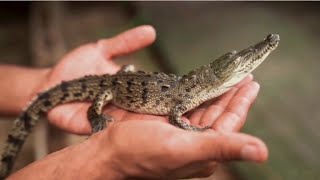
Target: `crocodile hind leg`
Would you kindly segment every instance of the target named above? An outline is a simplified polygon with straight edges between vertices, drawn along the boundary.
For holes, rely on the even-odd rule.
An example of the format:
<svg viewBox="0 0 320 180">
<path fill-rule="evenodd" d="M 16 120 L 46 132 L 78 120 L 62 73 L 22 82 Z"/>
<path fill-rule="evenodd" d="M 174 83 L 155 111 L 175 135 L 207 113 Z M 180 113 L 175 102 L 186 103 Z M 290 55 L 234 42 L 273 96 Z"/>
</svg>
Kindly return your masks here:
<svg viewBox="0 0 320 180">
<path fill-rule="evenodd" d="M 176 105 L 170 113 L 169 118 L 170 125 L 171 124 L 186 130 L 193 131 L 201 132 L 211 128 L 211 126 L 206 126 L 202 128 L 191 125 L 188 124 L 181 119 L 182 114 L 184 114 L 187 110 L 187 108 L 185 106 L 181 105 Z"/>
<path fill-rule="evenodd" d="M 105 105 L 112 100 L 113 97 L 110 89 L 106 89 L 99 94 L 93 102 L 91 106 L 89 108 L 87 112 L 87 116 L 90 122 L 92 129 L 92 133 L 95 133 L 99 131 L 104 129 L 106 127 L 106 123 L 113 121 L 113 118 L 110 116 L 102 114 L 102 110 L 104 105 Z"/>
<path fill-rule="evenodd" d="M 110 89 L 106 89 L 99 94 L 93 102 L 91 106 L 89 108 L 87 114 L 87 116 L 90 122 L 92 129 L 92 133 L 95 133 L 99 131 L 104 129 L 106 127 L 106 123 L 113 121 L 113 118 L 110 116 L 102 114 L 102 109 L 104 105 L 105 105 L 112 100 L 112 91 L 111 93 Z M 129 72 L 135 72 L 135 66 L 133 65 L 123 65 L 119 71 L 116 73 Z"/>
</svg>

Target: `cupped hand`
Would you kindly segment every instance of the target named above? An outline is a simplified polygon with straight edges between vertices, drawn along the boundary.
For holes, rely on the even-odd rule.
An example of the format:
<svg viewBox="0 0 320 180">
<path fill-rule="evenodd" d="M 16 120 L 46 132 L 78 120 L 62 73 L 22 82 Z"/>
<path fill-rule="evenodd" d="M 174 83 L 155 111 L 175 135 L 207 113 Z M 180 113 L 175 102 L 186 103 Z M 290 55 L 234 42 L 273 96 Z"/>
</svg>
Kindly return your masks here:
<svg viewBox="0 0 320 180">
<path fill-rule="evenodd" d="M 62 81 L 70 80 L 81 77 L 85 75 L 96 74 L 114 74 L 121 68 L 111 60 L 115 57 L 131 53 L 151 44 L 155 40 L 156 34 L 154 29 L 150 26 L 145 25 L 134 28 L 109 39 L 103 39 L 96 42 L 83 45 L 73 50 L 64 56 L 59 63 L 49 70 L 44 80 L 35 91 L 35 94 L 54 86 Z M 80 134 L 89 134 L 91 131 L 91 127 L 87 119 L 86 112 L 89 106 L 89 103 L 81 102 L 60 105 L 52 109 L 48 114 L 49 121 L 56 126 L 69 132 Z"/>
<path fill-rule="evenodd" d="M 236 132 L 244 123 L 249 107 L 256 97 L 259 90 L 259 85 L 255 82 L 251 81 L 252 76 L 250 76 L 226 94 L 214 101 L 207 104 L 191 113 L 189 117 L 191 123 L 195 125 L 206 125 L 213 123 L 212 129 L 206 131 L 201 133 L 182 130 L 162 121 L 166 121 L 165 118 L 136 114 L 114 109 L 109 111 L 123 115 L 119 116 L 124 119 L 133 119 L 130 121 L 122 121 L 111 123 L 107 129 L 90 137 L 89 141 L 99 140 L 95 144 L 99 144 L 99 149 L 107 149 L 112 153 L 101 152 L 108 154 L 106 164 L 110 164 L 121 178 L 174 179 L 184 178 L 205 177 L 209 176 L 214 173 L 217 165 L 221 162 L 236 160 L 241 160 L 258 162 L 262 162 L 266 160 L 268 155 L 268 151 L 264 143 L 260 140 L 251 136 Z M 96 157 L 101 157 L 97 153 Z M 107 174 L 101 176 L 107 177 Z"/>
<path fill-rule="evenodd" d="M 203 177 L 211 175 L 215 170 L 219 162 L 231 160 L 245 160 L 249 161 L 262 162 L 266 160 L 268 155 L 268 150 L 262 141 L 251 136 L 242 134 L 237 132 L 244 124 L 249 108 L 254 101 L 259 91 L 259 87 L 258 83 L 252 81 L 252 75 L 250 75 L 224 95 L 210 102 L 204 104 L 190 113 L 185 118 L 186 121 L 199 126 L 212 125 L 212 129 L 202 133 L 198 133 L 186 131 L 167 124 L 167 118 L 157 116 L 136 114 L 115 108 L 108 109 L 108 113 L 118 117 L 123 121 L 111 123 L 106 131 L 101 132 L 102 136 L 107 139 L 111 144 L 100 143 L 104 146 L 110 146 L 114 154 L 111 156 L 116 158 L 116 162 L 123 174 L 134 177 L 141 177 L 171 179 L 180 178 Z"/>
</svg>

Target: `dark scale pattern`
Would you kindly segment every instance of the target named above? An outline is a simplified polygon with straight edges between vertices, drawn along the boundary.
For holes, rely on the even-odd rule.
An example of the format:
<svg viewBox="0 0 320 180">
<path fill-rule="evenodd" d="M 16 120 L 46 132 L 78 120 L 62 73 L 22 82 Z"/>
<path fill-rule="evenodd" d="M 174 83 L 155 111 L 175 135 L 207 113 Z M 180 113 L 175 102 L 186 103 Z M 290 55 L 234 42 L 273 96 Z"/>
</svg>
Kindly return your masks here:
<svg viewBox="0 0 320 180">
<path fill-rule="evenodd" d="M 115 86 L 117 85 L 118 78 L 114 78 L 112 81 L 112 85 Z"/>
<path fill-rule="evenodd" d="M 52 106 L 52 105 L 51 101 L 47 100 L 46 99 L 43 103 L 44 106 L 48 107 Z"/>
<path fill-rule="evenodd" d="M 39 100 L 45 100 L 49 99 L 50 95 L 49 92 L 46 92 L 42 93 L 38 96 Z"/>
<path fill-rule="evenodd" d="M 30 131 L 32 127 L 31 124 L 31 120 L 32 120 L 28 113 L 26 112 L 20 117 L 22 118 L 20 118 L 24 125 L 25 130 L 29 132 Z"/>
<path fill-rule="evenodd" d="M 126 99 L 130 101 L 132 98 L 133 97 L 126 95 L 128 96 L 125 96 Z"/>
<path fill-rule="evenodd" d="M 1 170 L 0 172 L 4 174 L 0 174 L 0 178 L 1 180 L 5 178 L 4 177 L 8 175 L 9 172 L 1 172 L 6 170 L 8 171 L 12 169 L 14 164 L 14 161 L 16 157 L 12 155 L 6 155 L 2 157 L 1 160 L 1 161 L 3 165 L 0 170 Z M 2 169 L 3 168 L 5 169 Z"/>
<path fill-rule="evenodd" d="M 66 100 L 66 98 L 67 100 L 70 95 L 69 93 L 64 92 L 60 98 L 61 103 L 62 102 L 65 102 Z"/>
<path fill-rule="evenodd" d="M 14 135 L 9 134 L 11 135 L 8 135 L 8 142 L 13 144 L 20 145 L 21 145 L 25 142 L 23 140 L 13 136 Z"/>
<path fill-rule="evenodd" d="M 146 81 L 142 81 L 141 85 L 143 86 L 147 86 L 148 84 L 148 82 Z"/>
<path fill-rule="evenodd" d="M 59 89 L 60 87 L 61 91 L 66 92 L 68 91 L 69 83 L 64 81 L 63 81 L 60 86 Z"/>
<path fill-rule="evenodd" d="M 190 88 L 193 89 L 197 87 L 196 83 L 192 84 Z"/>
<path fill-rule="evenodd" d="M 106 81 L 102 79 L 101 81 L 100 79 L 99 87 L 106 87 Z"/>
<path fill-rule="evenodd" d="M 185 94 L 184 97 L 187 99 L 191 99 L 195 96 L 193 96 L 189 94 Z"/>
<path fill-rule="evenodd" d="M 82 83 L 81 86 L 81 88 L 83 92 L 87 91 L 87 87 L 88 88 L 86 84 L 84 83 Z"/>
<path fill-rule="evenodd" d="M 77 92 L 72 95 L 75 97 L 79 97 L 83 96 L 83 93 L 79 92 Z"/>
<path fill-rule="evenodd" d="M 148 99 L 148 94 L 149 92 L 147 88 L 144 88 L 142 92 L 142 97 L 143 103 L 147 103 Z"/>
<path fill-rule="evenodd" d="M 132 81 L 128 80 L 130 81 L 127 81 L 127 92 L 129 93 L 133 93 L 132 86 Z"/>
<path fill-rule="evenodd" d="M 138 105 L 133 106 L 137 109 L 142 108 L 140 107 L 142 106 Z"/>
<path fill-rule="evenodd" d="M 162 86 L 161 87 L 161 92 L 165 92 L 169 90 L 170 86 L 168 85 L 164 85 Z"/>
<path fill-rule="evenodd" d="M 89 90 L 88 92 L 90 96 L 94 95 L 94 91 L 93 90 Z"/>
</svg>

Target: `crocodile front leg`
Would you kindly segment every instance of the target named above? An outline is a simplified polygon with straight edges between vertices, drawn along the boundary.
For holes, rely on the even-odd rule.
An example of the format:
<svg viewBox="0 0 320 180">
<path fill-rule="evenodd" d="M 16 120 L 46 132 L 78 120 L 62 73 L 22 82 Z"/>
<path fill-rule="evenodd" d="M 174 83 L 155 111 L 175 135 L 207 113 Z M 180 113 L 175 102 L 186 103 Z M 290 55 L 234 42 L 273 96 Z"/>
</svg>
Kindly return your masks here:
<svg viewBox="0 0 320 180">
<path fill-rule="evenodd" d="M 206 126 L 202 128 L 191 125 L 188 124 L 181 119 L 181 117 L 188 109 L 183 105 L 179 104 L 174 107 L 170 113 L 169 118 L 169 122 L 174 125 L 181 128 L 186 130 L 193 131 L 201 132 L 206 130 L 212 127 L 209 126 Z"/>
<path fill-rule="evenodd" d="M 92 129 L 92 133 L 95 133 L 101 130 L 102 130 L 106 127 L 106 123 L 113 121 L 113 118 L 110 116 L 102 114 L 102 112 L 103 106 L 110 102 L 112 99 L 113 98 L 112 93 L 110 89 L 106 89 L 99 94 L 93 102 L 91 106 L 89 108 L 87 112 L 87 116 L 90 122 Z"/>
</svg>

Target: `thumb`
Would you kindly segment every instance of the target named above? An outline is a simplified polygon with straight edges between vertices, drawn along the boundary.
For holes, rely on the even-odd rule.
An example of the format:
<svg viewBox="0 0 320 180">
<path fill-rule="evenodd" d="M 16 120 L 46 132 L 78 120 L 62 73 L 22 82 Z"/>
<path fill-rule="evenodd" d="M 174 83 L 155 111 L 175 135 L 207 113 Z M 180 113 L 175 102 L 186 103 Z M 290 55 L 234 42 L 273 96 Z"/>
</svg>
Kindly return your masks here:
<svg viewBox="0 0 320 180">
<path fill-rule="evenodd" d="M 138 50 L 153 43 L 156 37 L 156 33 L 153 27 L 149 25 L 143 25 L 141 26 L 140 26 L 124 32 L 112 38 L 99 40 L 97 43 L 98 47 L 103 54 L 107 59 L 118 56 L 127 54 Z"/>
<path fill-rule="evenodd" d="M 201 157 L 197 158 L 204 159 L 208 159 L 217 161 L 236 160 L 245 160 L 249 161 L 262 162 L 267 160 L 268 156 L 268 150 L 265 144 L 259 139 L 249 135 L 238 133 L 227 132 L 229 133 L 201 133 L 197 136 L 202 136 L 196 141 L 200 144 L 197 146 L 202 153 L 198 153 Z"/>
</svg>

